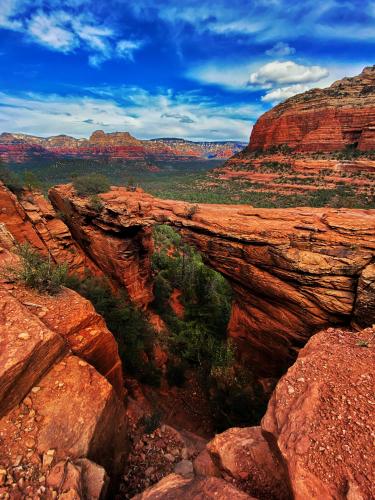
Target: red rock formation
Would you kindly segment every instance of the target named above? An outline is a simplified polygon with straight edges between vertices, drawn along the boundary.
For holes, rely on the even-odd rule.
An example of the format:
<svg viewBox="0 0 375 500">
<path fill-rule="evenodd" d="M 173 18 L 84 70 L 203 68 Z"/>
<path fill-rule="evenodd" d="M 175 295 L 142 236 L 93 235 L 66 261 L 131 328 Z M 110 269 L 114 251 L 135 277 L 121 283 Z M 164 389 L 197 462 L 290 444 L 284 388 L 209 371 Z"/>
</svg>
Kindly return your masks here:
<svg viewBox="0 0 375 500">
<path fill-rule="evenodd" d="M 267 442 L 262 435 L 260 427 L 252 427 L 248 428 L 232 428 L 216 436 L 207 446 L 207 450 L 215 463 L 223 473 L 238 481 L 242 480 L 246 480 L 246 491 L 257 498 L 263 498 L 268 500 L 275 499 L 280 500 L 289 498 L 289 493 L 286 479 L 283 468 L 272 453 Z"/>
<path fill-rule="evenodd" d="M 54 211 L 50 203 L 41 193 L 25 191 L 19 199 L 0 182 L 0 223 L 4 224 L 18 243 L 29 243 L 44 254 L 49 255 L 56 262 L 68 264 L 70 271 L 83 275 L 87 268 L 95 274 L 100 274 L 99 270 L 88 257 L 72 239 L 69 229 Z"/>
<path fill-rule="evenodd" d="M 200 250 L 209 264 L 227 278 L 233 287 L 235 297 L 228 333 L 237 342 L 243 362 L 249 363 L 261 375 L 268 376 L 281 374 L 295 357 L 298 350 L 314 332 L 330 324 L 350 323 L 354 313 L 356 324 L 372 324 L 374 318 L 361 313 L 361 304 L 369 303 L 370 296 L 360 292 L 356 301 L 357 286 L 362 272 L 371 262 L 375 253 L 375 211 L 321 208 L 273 209 L 256 209 L 246 206 L 198 205 L 192 214 L 191 205 L 183 202 L 160 200 L 141 192 L 130 192 L 120 187 L 100 196 L 105 205 L 100 214 L 91 212 L 87 199 L 76 196 L 73 187 L 69 185 L 51 189 L 50 197 L 55 208 L 63 212 L 74 237 L 101 269 L 128 287 L 127 271 L 129 267 L 135 271 L 129 275 L 131 288 L 141 291 L 146 286 L 144 296 L 132 294 L 145 307 L 152 298 L 149 261 L 151 249 L 150 225 L 166 223 L 178 228 L 185 239 Z M 132 249 L 127 254 L 123 249 Z"/>
<path fill-rule="evenodd" d="M 362 151 L 375 150 L 375 65 L 364 69 L 360 75 L 352 78 L 345 78 L 336 82 L 326 89 L 314 89 L 290 98 L 275 107 L 260 117 L 252 131 L 248 151 L 266 150 L 274 146 L 286 145 L 298 151 L 312 152 L 317 151 L 333 151 L 343 149 L 348 145 L 352 145 Z"/>
<path fill-rule="evenodd" d="M 200 500 L 226 500 L 230 499 L 243 500 L 257 500 L 243 492 L 239 490 L 224 480 L 216 477 L 200 478 L 193 479 L 185 478 L 178 474 L 170 474 L 164 478 L 155 485 L 150 487 L 142 493 L 133 497 L 133 500 L 175 500 L 178 498 Z"/>
<path fill-rule="evenodd" d="M 70 461 L 75 462 L 72 472 L 77 479 L 77 488 L 69 486 L 66 498 L 79 498 L 73 495 L 75 489 L 82 487 L 91 492 L 106 491 L 106 472 L 112 476 L 121 473 L 127 449 L 127 426 L 124 406 L 116 393 L 116 388 L 122 396 L 119 377 L 114 375 L 118 365 L 117 345 L 102 320 L 93 310 L 92 305 L 73 292 L 66 290 L 54 297 L 42 296 L 17 284 L 0 280 L 0 464 L 0 496 L 7 498 L 21 498 L 40 495 L 50 486 L 58 497 L 65 478 L 58 487 L 48 480 L 56 462 L 63 461 L 65 469 Z M 9 260 L 11 241 L 3 230 L 0 234 L 0 262 L 7 264 Z M 86 458 L 98 463 L 102 468 L 85 460 Z M 104 372 L 113 385 L 98 372 Z"/>
<path fill-rule="evenodd" d="M 32 136 L 24 134 L 14 134 L 6 133 L 0 134 L 0 159 L 9 162 L 21 163 L 37 159 L 79 158 L 84 159 L 100 159 L 113 161 L 134 160 L 141 161 L 145 170 L 158 171 L 156 167 L 151 164 L 153 160 L 184 160 L 211 158 L 228 158 L 243 148 L 246 144 L 231 142 L 193 142 L 180 139 L 159 139 L 142 141 L 135 138 L 127 132 L 104 133 L 101 129 L 93 133 L 89 139 L 78 139 L 64 135 L 53 136 L 47 138 Z"/>
<path fill-rule="evenodd" d="M 293 495 L 296 500 L 304 500 L 308 498 L 340 500 L 355 499 L 372 500 L 375 496 L 374 434 L 373 436 L 375 379 L 374 375 L 375 357 L 375 330 L 371 328 L 358 332 L 330 329 L 313 336 L 300 353 L 296 362 L 279 382 L 269 403 L 268 409 L 262 421 L 262 431 L 287 472 Z"/>
</svg>

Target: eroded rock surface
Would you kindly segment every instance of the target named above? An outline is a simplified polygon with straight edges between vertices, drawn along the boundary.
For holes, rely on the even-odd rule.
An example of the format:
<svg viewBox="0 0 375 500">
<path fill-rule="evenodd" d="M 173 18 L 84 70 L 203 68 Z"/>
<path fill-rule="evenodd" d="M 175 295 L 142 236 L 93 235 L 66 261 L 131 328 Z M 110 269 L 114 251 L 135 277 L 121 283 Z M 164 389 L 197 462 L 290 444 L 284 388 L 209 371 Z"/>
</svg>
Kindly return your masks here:
<svg viewBox="0 0 375 500">
<path fill-rule="evenodd" d="M 174 500 L 178 498 L 183 498 L 191 500 L 226 500 L 230 499 L 247 500 L 254 498 L 239 490 L 222 479 L 216 477 L 189 479 L 177 474 L 170 474 L 164 478 L 158 483 L 133 498 L 135 500 Z"/>
<path fill-rule="evenodd" d="M 262 435 L 260 427 L 249 427 L 247 428 L 231 428 L 224 432 L 215 436 L 213 440 L 208 443 L 207 449 L 214 462 L 223 473 L 228 475 L 237 480 L 242 480 L 246 481 L 246 489 L 255 496 L 263 499 L 287 499 L 289 496 L 284 470 L 271 451 L 267 442 Z"/>
<path fill-rule="evenodd" d="M 50 203 L 41 193 L 25 191 L 19 199 L 0 182 L 0 223 L 3 223 L 18 243 L 28 243 L 45 255 L 49 255 L 55 262 L 67 264 L 70 270 L 75 273 L 83 274 L 87 268 L 97 274 L 101 273 L 72 239 L 69 229 L 54 211 Z"/>
<path fill-rule="evenodd" d="M 347 498 L 369 500 L 375 497 L 374 425 L 375 389 L 375 331 L 372 327 L 358 332 L 330 328 L 313 336 L 300 353 L 296 362 L 280 380 L 274 392 L 261 425 L 263 433 L 287 471 L 294 498 L 300 500 L 310 498 L 343 500 Z"/>
<path fill-rule="evenodd" d="M 365 68 L 361 74 L 352 78 L 345 78 L 334 83 L 327 89 L 313 89 L 301 94 L 289 98 L 261 116 L 253 128 L 249 146 L 249 151 L 266 150 L 273 146 L 287 145 L 300 151 L 316 152 L 341 150 L 350 145 L 363 151 L 375 150 L 375 66 Z"/>
<path fill-rule="evenodd" d="M 202 252 L 208 264 L 225 276 L 232 286 L 235 296 L 228 333 L 237 342 L 243 361 L 252 365 L 264 376 L 277 375 L 283 372 L 295 357 L 298 350 L 312 334 L 330 324 L 349 323 L 355 314 L 357 324 L 364 320 L 361 309 L 356 309 L 356 292 L 362 271 L 371 263 L 375 253 L 375 212 L 370 210 L 315 208 L 273 209 L 257 209 L 246 206 L 212 205 L 194 205 L 177 201 L 160 200 L 142 192 L 130 192 L 123 188 L 115 188 L 101 196 L 104 206 L 100 213 L 92 213 L 87 199 L 76 196 L 71 185 L 51 189 L 50 197 L 55 208 L 65 214 L 66 221 L 75 239 L 100 268 L 127 288 L 131 297 L 145 307 L 152 298 L 150 259 L 152 248 L 150 229 L 151 225 L 167 223 L 179 229 L 185 240 Z"/>
<path fill-rule="evenodd" d="M 5 498 L 63 498 L 83 498 L 98 499 L 107 489 L 107 474 L 113 478 L 122 471 L 127 450 L 127 423 L 124 406 L 118 394 L 122 396 L 122 375 L 115 376 L 119 361 L 116 344 L 101 317 L 95 313 L 91 304 L 74 292 L 65 289 L 54 297 L 39 294 L 1 276 L 0 290 L 0 497 Z M 0 267 L 18 262 L 11 250 L 14 243 L 3 227 L 0 232 Z M 59 460 L 69 468 L 75 478 L 72 484 L 64 486 L 65 476 L 58 486 L 48 482 L 51 471 Z M 86 361 L 97 365 L 97 369 Z"/>
</svg>

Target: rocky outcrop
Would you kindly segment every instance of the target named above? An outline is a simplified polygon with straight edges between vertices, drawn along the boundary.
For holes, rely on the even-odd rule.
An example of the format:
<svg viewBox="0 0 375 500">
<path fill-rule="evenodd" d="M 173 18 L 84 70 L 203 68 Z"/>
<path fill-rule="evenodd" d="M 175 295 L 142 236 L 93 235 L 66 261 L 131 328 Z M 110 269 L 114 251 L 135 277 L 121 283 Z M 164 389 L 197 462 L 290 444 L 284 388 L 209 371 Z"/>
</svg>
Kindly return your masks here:
<svg viewBox="0 0 375 500">
<path fill-rule="evenodd" d="M 375 150 L 375 66 L 365 68 L 361 74 L 352 78 L 345 78 L 334 83 L 327 89 L 314 89 L 290 98 L 267 112 L 259 118 L 252 131 L 248 151 L 266 150 L 272 147 L 286 145 L 298 151 L 310 152 L 342 150 L 348 145 L 363 151 Z"/>
<path fill-rule="evenodd" d="M 228 141 L 224 142 L 194 142 L 181 139 L 166 139 L 138 140 L 127 132 L 120 132 L 106 133 L 101 130 L 97 130 L 87 139 L 78 139 L 65 135 L 52 136 L 47 138 L 20 134 L 0 133 L 0 159 L 14 163 L 22 163 L 33 160 L 48 160 L 52 161 L 61 158 L 74 158 L 121 162 L 129 160 L 138 162 L 138 166 L 146 170 L 156 171 L 160 170 L 151 163 L 155 160 L 172 160 L 185 161 L 195 159 L 228 158 L 243 148 L 245 144 Z"/>
<path fill-rule="evenodd" d="M 352 499 L 371 500 L 375 495 L 374 438 L 373 427 L 375 380 L 374 372 L 375 360 L 375 331 L 372 327 L 358 332 L 330 328 L 313 336 L 300 353 L 296 362 L 280 380 L 269 403 L 268 409 L 261 423 L 262 431 L 287 472 L 293 495 L 296 500 L 304 500 L 308 498 L 320 498 L 336 500 Z"/>
<path fill-rule="evenodd" d="M 0 182 L 0 223 L 4 224 L 18 243 L 28 243 L 45 255 L 49 255 L 55 262 L 67 264 L 71 272 L 81 274 L 87 269 L 91 270 L 94 274 L 100 274 L 100 272 L 88 257 L 72 239 L 69 229 L 54 210 L 49 202 L 41 193 L 24 191 L 19 199 Z"/>
<path fill-rule="evenodd" d="M 71 185 L 54 188 L 50 191 L 50 198 L 56 209 L 64 213 L 74 238 L 102 270 L 127 288 L 130 296 L 146 307 L 151 298 L 150 254 L 152 250 L 150 229 L 154 224 L 167 223 L 179 229 L 184 238 L 203 254 L 207 263 L 226 277 L 232 286 L 235 296 L 228 334 L 236 341 L 243 362 L 248 363 L 263 376 L 278 376 L 291 364 L 299 348 L 303 346 L 311 334 L 328 325 L 350 323 L 354 317 L 357 324 L 367 324 L 375 319 L 363 313 L 360 304 L 371 302 L 371 289 L 357 293 L 362 273 L 373 261 L 375 253 L 375 215 L 374 211 L 324 208 L 272 209 L 255 209 L 248 206 L 192 205 L 182 202 L 156 199 L 144 193 L 118 188 L 100 196 L 105 206 L 98 214 L 90 209 L 87 199 L 76 196 Z M 129 286 L 128 269 L 132 269 Z"/>
<path fill-rule="evenodd" d="M 123 395 L 122 373 L 116 343 L 101 317 L 95 313 L 91 304 L 74 292 L 65 289 L 54 297 L 43 295 L 3 278 L 4 266 L 17 264 L 17 258 L 11 251 L 14 240 L 3 229 L 0 233 L 0 462 L 0 494 L 7 498 L 19 498 L 48 494 L 52 499 L 57 493 L 75 495 L 68 498 L 84 498 L 78 494 L 83 491 L 90 491 L 94 500 L 107 488 L 106 473 L 113 477 L 121 472 L 127 450 L 127 426 L 124 406 L 121 399 Z M 65 463 L 64 470 L 71 467 L 67 459 L 74 462 L 72 470 L 77 477 L 76 487 L 64 485 L 65 478 L 58 486 L 49 478 L 53 468 L 58 461 Z"/>
</svg>

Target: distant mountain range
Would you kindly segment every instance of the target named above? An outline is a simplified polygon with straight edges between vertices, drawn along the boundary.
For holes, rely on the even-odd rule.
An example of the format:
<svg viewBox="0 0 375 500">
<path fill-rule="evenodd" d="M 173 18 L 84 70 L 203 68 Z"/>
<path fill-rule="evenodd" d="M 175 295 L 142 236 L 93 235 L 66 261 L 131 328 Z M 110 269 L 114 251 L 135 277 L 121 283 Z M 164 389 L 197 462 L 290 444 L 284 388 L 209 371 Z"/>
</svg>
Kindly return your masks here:
<svg viewBox="0 0 375 500">
<path fill-rule="evenodd" d="M 89 139 L 79 139 L 65 135 L 52 136 L 47 138 L 23 134 L 9 133 L 0 133 L 0 158 L 7 163 L 23 163 L 40 159 L 47 160 L 76 158 L 81 159 L 90 159 L 120 162 L 130 160 L 139 160 L 148 162 L 152 168 L 152 161 L 179 160 L 183 161 L 195 159 L 227 159 L 244 148 L 247 144 L 233 141 L 215 142 L 195 142 L 177 138 L 159 138 L 148 140 L 138 140 L 127 132 L 120 132 L 106 133 L 101 130 L 93 132 Z"/>
</svg>

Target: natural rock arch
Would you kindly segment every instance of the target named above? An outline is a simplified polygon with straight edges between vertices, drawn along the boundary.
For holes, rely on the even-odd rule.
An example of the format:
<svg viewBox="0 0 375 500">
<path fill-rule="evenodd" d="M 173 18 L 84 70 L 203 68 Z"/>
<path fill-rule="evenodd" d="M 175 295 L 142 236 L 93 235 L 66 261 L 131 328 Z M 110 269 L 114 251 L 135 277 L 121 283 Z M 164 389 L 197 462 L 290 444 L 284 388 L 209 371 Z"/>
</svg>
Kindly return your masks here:
<svg viewBox="0 0 375 500">
<path fill-rule="evenodd" d="M 365 325 L 374 323 L 373 301 L 374 297 L 375 211 L 321 208 L 255 209 L 249 206 L 237 206 L 201 204 L 192 209 L 192 205 L 184 202 L 158 199 L 140 191 L 132 192 L 122 188 L 115 188 L 101 196 L 105 207 L 99 212 L 92 211 L 87 199 L 76 196 L 71 184 L 50 189 L 50 198 L 56 210 L 63 212 L 73 237 L 100 269 L 127 288 L 131 298 L 141 306 L 146 307 L 152 299 L 152 283 L 150 257 L 153 249 L 151 227 L 156 224 L 168 224 L 177 228 L 187 242 L 195 246 L 204 256 L 207 263 L 227 278 L 235 293 L 228 333 L 237 342 L 242 360 L 262 376 L 278 376 L 290 365 L 297 351 L 313 333 L 328 325 L 354 323 Z"/>
</svg>

